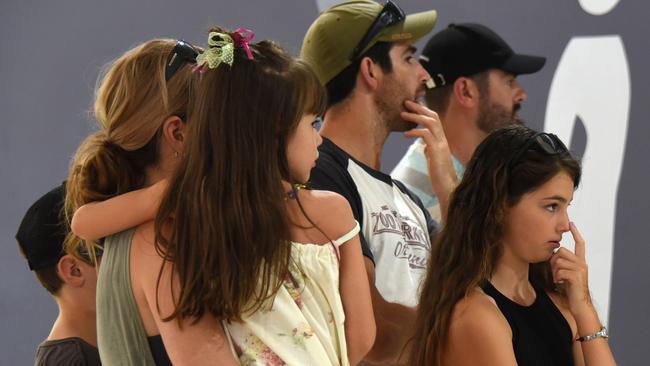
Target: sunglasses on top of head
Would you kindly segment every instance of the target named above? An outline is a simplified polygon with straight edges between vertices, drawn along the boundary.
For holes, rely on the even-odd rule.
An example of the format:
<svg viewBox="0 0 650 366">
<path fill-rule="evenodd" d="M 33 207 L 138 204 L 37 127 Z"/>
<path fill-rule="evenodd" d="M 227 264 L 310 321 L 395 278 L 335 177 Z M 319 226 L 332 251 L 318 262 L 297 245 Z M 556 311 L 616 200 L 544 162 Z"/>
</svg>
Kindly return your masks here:
<svg viewBox="0 0 650 366">
<path fill-rule="evenodd" d="M 566 146 L 555 134 L 543 132 L 536 133 L 527 140 L 525 144 L 512 155 L 512 159 L 508 165 L 511 167 L 516 164 L 524 153 L 533 147 L 536 147 L 548 155 L 557 155 L 570 152 Z"/>
<path fill-rule="evenodd" d="M 397 24 L 405 19 L 405 15 L 404 11 L 391 1 L 389 0 L 384 6 L 371 25 L 352 52 L 349 59 L 353 61 L 357 59 L 372 40 L 384 29 L 393 25 Z"/>
<path fill-rule="evenodd" d="M 186 63 L 195 64 L 196 62 L 196 58 L 199 53 L 195 47 L 188 43 L 182 40 L 179 40 L 171 52 L 168 58 L 165 70 L 165 80 L 168 81 L 173 77 L 180 67 Z"/>
</svg>

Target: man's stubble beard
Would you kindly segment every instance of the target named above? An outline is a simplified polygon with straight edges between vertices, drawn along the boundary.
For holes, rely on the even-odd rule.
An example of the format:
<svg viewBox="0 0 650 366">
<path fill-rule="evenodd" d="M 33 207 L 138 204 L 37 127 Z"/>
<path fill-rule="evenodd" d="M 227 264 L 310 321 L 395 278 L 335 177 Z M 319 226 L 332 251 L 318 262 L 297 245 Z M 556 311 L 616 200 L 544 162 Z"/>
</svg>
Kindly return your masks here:
<svg viewBox="0 0 650 366">
<path fill-rule="evenodd" d="M 482 97 L 479 106 L 479 113 L 477 123 L 478 128 L 487 135 L 497 129 L 511 125 L 517 124 L 521 125 L 525 124 L 519 117 L 517 113 L 521 106 L 519 103 L 514 104 L 512 110 L 509 110 L 505 107 L 496 103 L 493 103 L 490 99 L 488 94 L 486 97 Z"/>
<path fill-rule="evenodd" d="M 394 79 L 390 79 L 388 83 L 384 83 L 377 92 L 374 101 L 378 111 L 379 116 L 389 132 L 403 132 L 417 127 L 417 124 L 402 120 L 400 113 L 405 110 L 404 105 L 405 100 L 414 100 L 412 96 L 407 95 L 406 88 L 398 81 Z"/>
</svg>

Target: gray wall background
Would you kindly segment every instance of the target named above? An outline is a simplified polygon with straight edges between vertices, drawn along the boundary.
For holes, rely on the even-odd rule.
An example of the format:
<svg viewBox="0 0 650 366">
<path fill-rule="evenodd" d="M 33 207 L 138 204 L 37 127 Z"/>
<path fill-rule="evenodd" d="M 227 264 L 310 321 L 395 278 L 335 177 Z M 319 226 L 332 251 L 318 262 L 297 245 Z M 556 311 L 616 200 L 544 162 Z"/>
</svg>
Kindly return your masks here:
<svg viewBox="0 0 650 366">
<path fill-rule="evenodd" d="M 26 209 L 35 199 L 65 178 L 71 156 L 82 139 L 92 131 L 94 123 L 89 116 L 96 77 L 102 66 L 138 42 L 157 37 L 183 38 L 198 44 L 205 44 L 205 31 L 214 24 L 232 28 L 243 26 L 254 29 L 257 40 L 271 38 L 297 54 L 305 31 L 321 7 L 333 1 L 297 0 L 266 1 L 262 0 L 221 1 L 191 0 L 184 1 L 68 0 L 50 1 L 4 0 L 0 5 L 0 109 L 2 116 L 0 143 L 0 331 L 0 365 L 24 365 L 32 363 L 36 345 L 46 337 L 57 312 L 55 303 L 37 282 L 18 252 L 14 237 L 17 226 Z M 577 0 L 473 0 L 435 1 L 397 0 L 407 13 L 435 8 L 439 11 L 438 30 L 453 22 L 473 21 L 487 24 L 503 36 L 516 51 L 544 55 L 549 59 L 542 72 L 519 79 L 530 95 L 521 113 L 533 128 L 542 129 L 550 85 L 560 57 L 571 37 L 612 34 L 620 35 L 625 46 L 631 78 L 631 100 L 627 142 L 618 193 L 609 319 L 610 341 L 619 365 L 648 365 L 650 360 L 647 344 L 650 337 L 650 267 L 647 263 L 650 253 L 645 229 L 650 203 L 646 190 L 650 182 L 647 159 L 650 155 L 649 84 L 650 47 L 647 39 L 650 29 L 646 18 L 650 11 L 650 3 L 640 0 L 621 0 L 611 12 L 595 17 L 583 11 Z M 389 172 L 403 154 L 409 142 L 399 134 L 390 138 L 383 157 L 383 170 Z M 584 132 L 574 135 L 573 146 L 583 146 L 588 136 Z"/>
</svg>

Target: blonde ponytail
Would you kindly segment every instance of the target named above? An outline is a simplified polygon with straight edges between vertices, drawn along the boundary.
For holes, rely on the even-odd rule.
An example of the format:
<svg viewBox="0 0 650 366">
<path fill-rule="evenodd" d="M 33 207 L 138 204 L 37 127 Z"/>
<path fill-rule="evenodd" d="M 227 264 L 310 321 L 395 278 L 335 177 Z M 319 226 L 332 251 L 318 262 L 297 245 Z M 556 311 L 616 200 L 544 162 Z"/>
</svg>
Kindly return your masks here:
<svg viewBox="0 0 650 366">
<path fill-rule="evenodd" d="M 114 61 L 101 77 L 95 94 L 94 115 L 101 130 L 90 135 L 79 147 L 72 161 L 66 187 L 67 191 L 64 209 L 68 225 L 77 209 L 87 203 L 105 200 L 114 196 L 142 187 L 145 180 L 145 169 L 158 163 L 159 139 L 163 122 L 171 115 L 184 116 L 187 111 L 191 74 L 191 67 L 183 67 L 166 83 L 164 73 L 167 60 L 176 43 L 174 40 L 152 40 L 133 48 Z M 86 246 L 91 258 L 95 258 L 95 246 L 91 243 L 86 243 L 80 238 L 69 232 L 65 242 L 66 252 L 78 256 L 79 250 Z"/>
</svg>

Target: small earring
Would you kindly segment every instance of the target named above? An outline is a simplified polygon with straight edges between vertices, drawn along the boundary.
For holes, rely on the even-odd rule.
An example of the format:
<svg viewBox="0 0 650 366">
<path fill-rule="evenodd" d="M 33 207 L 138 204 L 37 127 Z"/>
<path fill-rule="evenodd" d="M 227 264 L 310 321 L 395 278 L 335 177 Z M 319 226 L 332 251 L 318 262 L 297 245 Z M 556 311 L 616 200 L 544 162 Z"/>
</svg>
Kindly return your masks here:
<svg viewBox="0 0 650 366">
<path fill-rule="evenodd" d="M 179 152 L 178 151 L 174 151 L 174 157 L 177 158 L 179 157 Z"/>
</svg>

